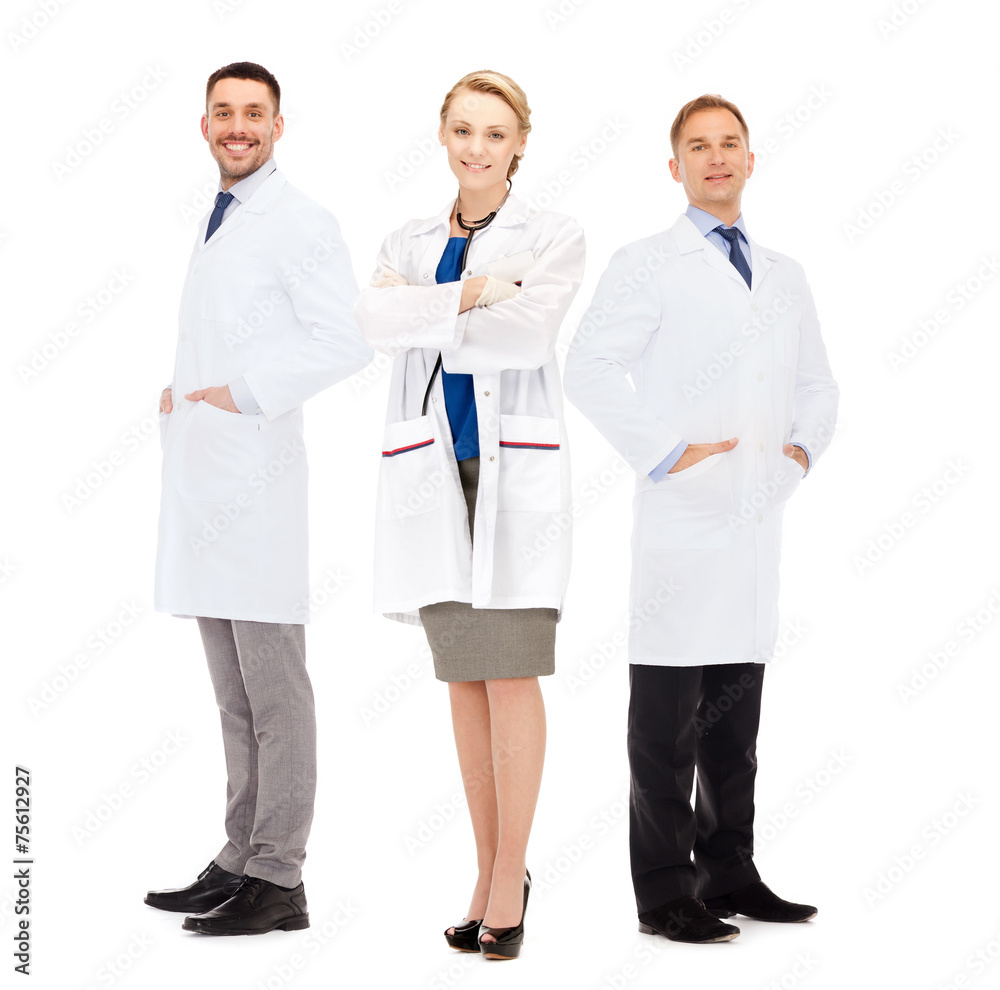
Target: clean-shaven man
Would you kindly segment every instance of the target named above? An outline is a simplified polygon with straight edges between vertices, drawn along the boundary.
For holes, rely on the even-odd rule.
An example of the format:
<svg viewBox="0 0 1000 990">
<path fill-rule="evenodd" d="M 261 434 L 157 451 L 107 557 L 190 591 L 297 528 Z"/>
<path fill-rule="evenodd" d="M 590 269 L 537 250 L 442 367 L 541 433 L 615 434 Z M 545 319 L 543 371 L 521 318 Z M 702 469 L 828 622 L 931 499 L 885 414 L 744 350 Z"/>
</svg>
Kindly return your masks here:
<svg viewBox="0 0 1000 990">
<path fill-rule="evenodd" d="M 777 635 L 778 568 L 782 517 L 786 501 L 827 446 L 833 432 L 838 398 L 808 286 L 798 263 L 751 240 L 741 213 L 741 193 L 754 168 L 747 126 L 736 105 L 708 94 L 685 104 L 672 125 L 670 172 L 686 193 L 690 206 L 671 228 L 627 246 L 615 253 L 575 337 L 566 362 L 564 390 L 637 473 L 632 551 L 628 748 L 631 774 L 630 855 L 641 932 L 688 942 L 721 942 L 738 936 L 739 928 L 720 920 L 736 914 L 774 922 L 801 922 L 817 914 L 815 907 L 783 901 L 763 883 L 753 862 L 755 752 L 764 664 L 772 657 Z M 690 806 L 695 773 L 698 796 Z"/>
<path fill-rule="evenodd" d="M 163 464 L 155 595 L 156 610 L 197 619 L 220 712 L 227 769 L 226 844 L 193 884 L 182 889 L 149 892 L 144 901 L 155 908 L 186 913 L 183 929 L 215 935 L 256 934 L 309 927 L 301 870 L 313 813 L 316 735 L 313 695 L 305 664 L 304 623 L 308 616 L 307 533 L 307 468 L 303 439 L 303 401 L 365 366 L 372 356 L 352 316 L 357 286 L 335 217 L 293 187 L 276 168 L 271 152 L 283 131 L 279 85 L 270 71 L 245 61 L 218 69 L 208 80 L 201 130 L 221 174 L 215 207 L 201 222 L 182 295 L 174 379 L 160 399 Z"/>
</svg>

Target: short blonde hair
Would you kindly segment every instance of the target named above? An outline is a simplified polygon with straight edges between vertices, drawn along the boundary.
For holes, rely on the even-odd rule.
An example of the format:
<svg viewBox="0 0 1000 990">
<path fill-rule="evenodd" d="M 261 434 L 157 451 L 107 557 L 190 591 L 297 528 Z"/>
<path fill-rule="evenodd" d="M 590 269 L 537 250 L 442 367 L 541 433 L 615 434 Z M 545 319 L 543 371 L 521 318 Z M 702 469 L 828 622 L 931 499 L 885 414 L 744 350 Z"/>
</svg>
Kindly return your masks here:
<svg viewBox="0 0 1000 990">
<path fill-rule="evenodd" d="M 448 92 L 441 108 L 440 115 L 441 125 L 445 124 L 451 104 L 456 94 L 463 89 L 494 95 L 502 99 L 513 110 L 518 122 L 519 135 L 525 135 L 531 130 L 530 117 L 531 111 L 525 94 L 518 84 L 509 77 L 493 70 L 479 70 L 468 74 L 458 81 Z M 514 155 L 508 168 L 507 178 L 511 177 L 517 170 L 521 156 Z"/>
<path fill-rule="evenodd" d="M 745 120 L 738 107 L 718 94 L 705 94 L 684 105 L 678 113 L 670 129 L 670 139 L 672 151 L 674 158 L 678 158 L 678 144 L 683 126 L 691 115 L 698 112 L 711 109 L 724 109 L 730 111 L 736 118 L 740 125 L 746 142 L 749 148 L 749 131 Z"/>
</svg>

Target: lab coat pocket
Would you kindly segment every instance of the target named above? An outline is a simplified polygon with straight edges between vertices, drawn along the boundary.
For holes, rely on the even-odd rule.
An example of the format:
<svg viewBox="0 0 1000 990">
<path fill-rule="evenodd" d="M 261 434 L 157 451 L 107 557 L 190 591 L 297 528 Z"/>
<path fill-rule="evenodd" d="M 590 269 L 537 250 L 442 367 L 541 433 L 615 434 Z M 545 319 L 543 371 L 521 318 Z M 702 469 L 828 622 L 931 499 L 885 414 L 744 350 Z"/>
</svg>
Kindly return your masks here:
<svg viewBox="0 0 1000 990">
<path fill-rule="evenodd" d="M 379 500 L 382 517 L 388 519 L 402 519 L 408 516 L 429 512 L 439 507 L 446 478 L 439 459 L 439 447 L 434 436 L 434 425 L 430 416 L 426 415 L 413 419 L 387 424 L 384 433 L 380 474 L 380 487 Z"/>
<path fill-rule="evenodd" d="M 794 492 L 805 475 L 805 469 L 793 458 L 782 453 L 781 457 L 782 463 L 775 472 L 774 477 L 776 491 L 775 496 L 778 503 L 785 502 Z"/>
<path fill-rule="evenodd" d="M 646 501 L 642 515 L 644 531 L 643 549 L 717 549 L 727 546 L 733 538 L 733 503 L 728 470 L 722 453 L 705 458 L 691 467 L 666 476 L 652 488 L 642 493 Z"/>
<path fill-rule="evenodd" d="M 178 492 L 184 498 L 221 503 L 239 499 L 241 504 L 253 495 L 249 478 L 260 465 L 263 450 L 258 416 L 229 412 L 200 399 L 187 414 L 178 471 Z M 171 416 L 179 414 L 176 406 Z"/>
<path fill-rule="evenodd" d="M 559 512 L 561 505 L 560 423 L 556 418 L 515 415 L 500 415 L 499 450 L 500 464 L 497 501 L 497 510 L 545 512 Z"/>
</svg>

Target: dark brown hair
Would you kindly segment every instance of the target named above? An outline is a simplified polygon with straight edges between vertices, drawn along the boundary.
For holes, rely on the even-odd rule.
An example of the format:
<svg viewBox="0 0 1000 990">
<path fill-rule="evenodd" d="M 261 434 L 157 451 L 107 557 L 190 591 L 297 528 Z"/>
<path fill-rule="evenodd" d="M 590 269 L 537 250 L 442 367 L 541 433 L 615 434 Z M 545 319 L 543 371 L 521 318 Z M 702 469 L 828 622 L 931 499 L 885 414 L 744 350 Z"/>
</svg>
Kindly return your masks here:
<svg viewBox="0 0 1000 990">
<path fill-rule="evenodd" d="M 206 88 L 206 104 L 207 106 L 211 91 L 216 82 L 228 78 L 260 81 L 268 87 L 274 102 L 274 114 L 278 114 L 280 110 L 280 87 L 274 75 L 261 65 L 251 62 L 235 62 L 219 68 L 209 76 Z"/>
</svg>

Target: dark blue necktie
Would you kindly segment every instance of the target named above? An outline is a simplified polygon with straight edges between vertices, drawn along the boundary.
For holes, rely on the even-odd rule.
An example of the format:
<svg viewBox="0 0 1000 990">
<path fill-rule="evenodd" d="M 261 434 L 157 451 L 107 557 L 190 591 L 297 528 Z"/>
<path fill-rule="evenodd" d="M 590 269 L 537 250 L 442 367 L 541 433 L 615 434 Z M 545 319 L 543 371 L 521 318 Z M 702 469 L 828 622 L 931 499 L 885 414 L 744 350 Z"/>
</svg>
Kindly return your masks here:
<svg viewBox="0 0 1000 990">
<path fill-rule="evenodd" d="M 751 285 L 751 271 L 739 245 L 739 231 L 735 228 L 727 228 L 723 224 L 713 229 L 722 235 L 729 243 L 729 257 L 731 262 L 744 279 L 749 288 Z"/>
<path fill-rule="evenodd" d="M 210 217 L 205 238 L 206 243 L 222 223 L 224 212 L 234 198 L 234 194 L 227 192 L 219 192 L 216 198 L 215 207 Z"/>
</svg>

